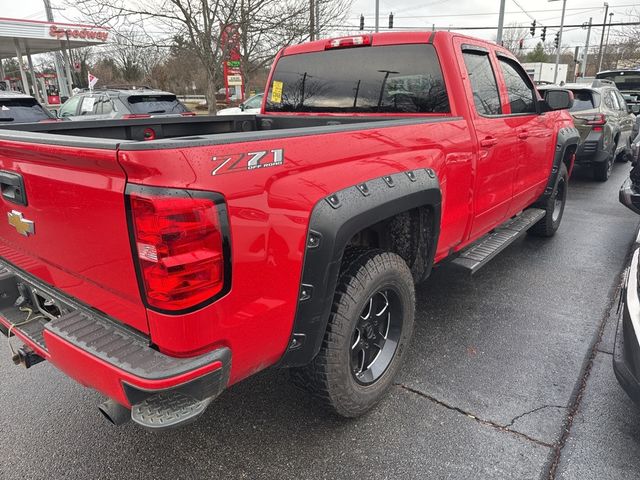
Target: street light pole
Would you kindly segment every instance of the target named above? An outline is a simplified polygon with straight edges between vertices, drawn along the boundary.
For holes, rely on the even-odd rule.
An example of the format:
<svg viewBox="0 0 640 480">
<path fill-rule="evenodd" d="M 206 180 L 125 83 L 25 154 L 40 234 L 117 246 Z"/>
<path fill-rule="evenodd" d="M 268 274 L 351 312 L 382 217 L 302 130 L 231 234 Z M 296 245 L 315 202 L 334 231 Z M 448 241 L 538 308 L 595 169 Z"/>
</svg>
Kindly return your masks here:
<svg viewBox="0 0 640 480">
<path fill-rule="evenodd" d="M 563 0 L 563 4 L 561 18 L 560 28 L 558 36 L 558 44 L 556 56 L 554 75 L 554 85 L 557 80 L 559 61 L 560 61 L 560 53 L 562 45 L 562 36 L 564 24 L 566 5 L 567 0 Z"/>
<path fill-rule="evenodd" d="M 605 29 L 608 12 L 609 5 L 606 1 L 604 4 L 605 8 L 605 11 L 603 23 L 603 27 L 601 37 L 600 45 L 598 54 L 599 58 L 598 63 L 598 68 L 597 72 L 601 70 L 603 53 L 603 48 L 605 33 Z"/>
<path fill-rule="evenodd" d="M 57 79 L 58 79 L 58 86 L 61 96 L 71 97 L 71 91 L 68 87 L 65 77 L 63 68 L 62 63 L 59 52 L 54 52 L 54 61 Z M 47 19 L 50 22 L 54 22 L 53 14 L 50 2 L 50 0 L 43 0 Z"/>
<path fill-rule="evenodd" d="M 505 6 L 506 0 L 501 0 L 500 5 L 500 9 L 498 23 L 498 30 L 496 40 L 497 45 L 502 45 L 503 30 L 505 10 Z"/>
<path fill-rule="evenodd" d="M 379 32 L 379 0 L 375 0 L 375 31 L 376 33 Z"/>
</svg>

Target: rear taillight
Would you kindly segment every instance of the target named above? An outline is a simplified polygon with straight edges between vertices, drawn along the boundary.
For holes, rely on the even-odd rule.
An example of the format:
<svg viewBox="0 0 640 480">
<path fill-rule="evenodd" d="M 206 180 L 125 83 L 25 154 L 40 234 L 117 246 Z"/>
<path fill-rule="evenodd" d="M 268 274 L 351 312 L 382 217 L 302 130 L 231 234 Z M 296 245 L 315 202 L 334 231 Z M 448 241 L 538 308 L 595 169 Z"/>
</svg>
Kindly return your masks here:
<svg viewBox="0 0 640 480">
<path fill-rule="evenodd" d="M 201 307 L 224 294 L 229 289 L 230 265 L 226 208 L 220 195 L 211 193 L 185 190 L 129 186 L 128 193 L 129 212 L 133 238 L 132 246 L 139 273 L 142 292 L 150 308 L 176 313 Z"/>
<path fill-rule="evenodd" d="M 344 37 L 332 39 L 328 40 L 325 44 L 325 50 L 331 49 L 352 47 L 365 46 L 371 45 L 371 37 L 368 35 L 359 35 L 361 36 Z"/>
<path fill-rule="evenodd" d="M 590 115 L 575 115 L 575 119 L 584 120 L 586 125 L 599 126 L 603 126 L 606 122 L 606 116 L 603 114 L 594 114 Z"/>
</svg>

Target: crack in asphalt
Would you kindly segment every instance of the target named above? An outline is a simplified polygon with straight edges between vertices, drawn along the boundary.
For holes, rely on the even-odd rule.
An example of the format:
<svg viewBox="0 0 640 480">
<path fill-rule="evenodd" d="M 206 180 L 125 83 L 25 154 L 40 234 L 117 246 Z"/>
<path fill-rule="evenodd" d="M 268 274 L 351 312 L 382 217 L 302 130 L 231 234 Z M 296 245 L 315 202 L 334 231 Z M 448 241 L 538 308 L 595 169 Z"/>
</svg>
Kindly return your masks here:
<svg viewBox="0 0 640 480">
<path fill-rule="evenodd" d="M 460 408 L 448 404 L 432 396 L 421 391 L 400 383 L 396 383 L 395 385 L 407 391 L 420 396 L 447 409 L 457 412 L 470 418 L 483 425 L 491 427 L 502 432 L 505 432 L 517 436 L 535 444 L 549 448 L 555 448 L 555 446 L 510 428 L 511 424 L 507 425 L 502 425 L 493 421 L 483 419 Z M 532 410 L 515 418 L 519 418 L 542 408 L 545 408 L 546 406 Z"/>
<path fill-rule="evenodd" d="M 566 409 L 568 408 L 566 406 L 554 405 L 544 405 L 539 407 L 538 407 L 526 412 L 516 416 L 507 424 L 506 423 L 505 427 L 511 427 L 518 420 L 526 416 L 536 412 L 547 408 Z"/>
</svg>

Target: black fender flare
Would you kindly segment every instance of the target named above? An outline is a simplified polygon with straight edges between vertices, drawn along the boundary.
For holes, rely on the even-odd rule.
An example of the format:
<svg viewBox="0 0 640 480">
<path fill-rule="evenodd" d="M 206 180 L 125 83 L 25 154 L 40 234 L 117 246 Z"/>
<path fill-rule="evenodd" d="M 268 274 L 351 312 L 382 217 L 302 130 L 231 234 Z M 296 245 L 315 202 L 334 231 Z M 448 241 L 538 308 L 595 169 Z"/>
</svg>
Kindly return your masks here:
<svg viewBox="0 0 640 480">
<path fill-rule="evenodd" d="M 561 165 L 565 157 L 568 148 L 578 146 L 580 139 L 579 131 L 574 127 L 563 127 L 558 131 L 557 142 L 556 142 L 552 169 L 546 188 L 540 200 L 544 201 L 552 194 L 555 187 L 557 177 L 559 173 Z"/>
<path fill-rule="evenodd" d="M 279 366 L 286 367 L 302 366 L 312 361 L 320 350 L 327 326 L 344 250 L 348 243 L 358 232 L 379 222 L 411 209 L 426 206 L 432 208 L 433 222 L 436 227 L 432 237 L 434 248 L 429 249 L 427 262 L 432 265 L 439 232 L 442 198 L 439 180 L 432 169 L 417 169 L 384 176 L 340 190 L 320 200 L 314 207 L 311 214 L 307 233 L 303 266 L 297 307 L 290 340 L 287 349 L 279 362 Z"/>
</svg>

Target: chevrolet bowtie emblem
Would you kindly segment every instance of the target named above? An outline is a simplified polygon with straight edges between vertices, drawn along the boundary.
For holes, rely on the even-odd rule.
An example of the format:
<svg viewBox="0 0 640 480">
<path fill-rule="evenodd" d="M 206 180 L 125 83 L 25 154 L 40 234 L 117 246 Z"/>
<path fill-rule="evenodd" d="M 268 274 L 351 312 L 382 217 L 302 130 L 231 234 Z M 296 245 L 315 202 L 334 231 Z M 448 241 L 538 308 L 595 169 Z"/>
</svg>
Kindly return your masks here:
<svg viewBox="0 0 640 480">
<path fill-rule="evenodd" d="M 35 232 L 34 222 L 30 220 L 24 219 L 22 213 L 14 210 L 10 211 L 12 212 L 8 212 L 8 223 L 15 228 L 18 233 L 24 236 L 29 236 L 29 234 L 33 235 Z"/>
</svg>

